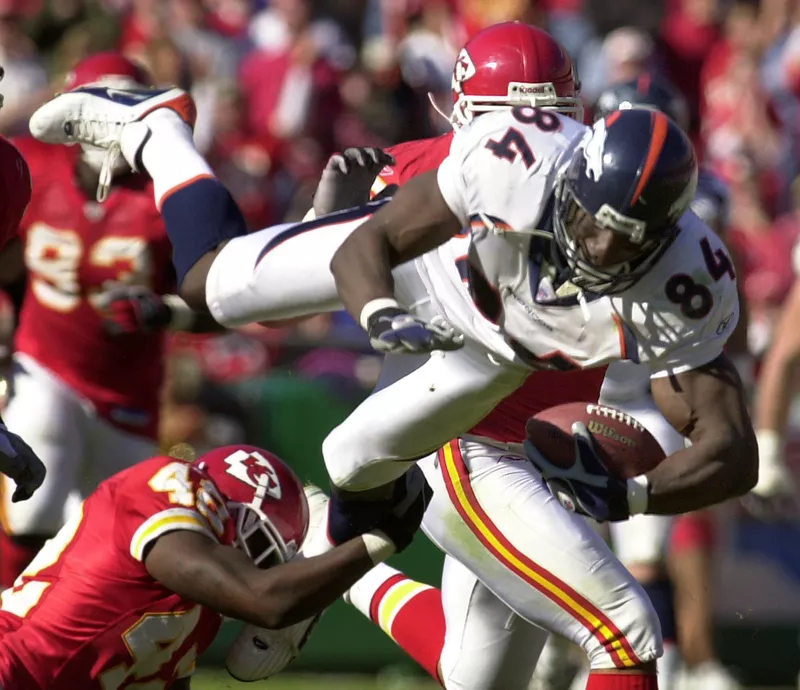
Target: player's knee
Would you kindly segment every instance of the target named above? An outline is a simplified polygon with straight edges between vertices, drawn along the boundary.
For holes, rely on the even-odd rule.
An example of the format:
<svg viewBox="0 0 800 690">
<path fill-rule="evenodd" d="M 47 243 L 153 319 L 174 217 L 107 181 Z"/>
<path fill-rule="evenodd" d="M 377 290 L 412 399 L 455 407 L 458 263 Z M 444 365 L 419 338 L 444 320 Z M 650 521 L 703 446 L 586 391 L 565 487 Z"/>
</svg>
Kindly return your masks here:
<svg viewBox="0 0 800 690">
<path fill-rule="evenodd" d="M 642 666 L 654 661 L 663 654 L 663 637 L 657 612 L 646 592 L 638 583 L 631 579 L 630 585 L 619 595 L 625 598 L 615 607 L 611 616 L 615 629 L 608 627 L 604 634 L 591 636 L 584 647 L 593 669 L 606 669 Z"/>
<path fill-rule="evenodd" d="M 391 460 L 381 460 L 391 456 L 369 430 L 364 429 L 350 418 L 331 431 L 322 444 L 322 451 L 327 471 L 333 485 L 345 491 L 360 492 L 386 485 L 403 475 L 409 467 L 409 463 Z"/>
<path fill-rule="evenodd" d="M 219 248 L 204 255 L 187 271 L 183 280 L 180 284 L 179 293 L 182 298 L 193 310 L 200 312 L 208 312 L 206 293 L 206 283 L 210 267 L 217 255 Z"/>
<path fill-rule="evenodd" d="M 346 421 L 332 430 L 324 440 L 322 444 L 322 452 L 328 474 L 333 485 L 348 491 L 358 490 L 354 483 L 357 477 L 357 469 L 364 459 L 360 449 L 360 445 L 349 432 Z"/>
</svg>

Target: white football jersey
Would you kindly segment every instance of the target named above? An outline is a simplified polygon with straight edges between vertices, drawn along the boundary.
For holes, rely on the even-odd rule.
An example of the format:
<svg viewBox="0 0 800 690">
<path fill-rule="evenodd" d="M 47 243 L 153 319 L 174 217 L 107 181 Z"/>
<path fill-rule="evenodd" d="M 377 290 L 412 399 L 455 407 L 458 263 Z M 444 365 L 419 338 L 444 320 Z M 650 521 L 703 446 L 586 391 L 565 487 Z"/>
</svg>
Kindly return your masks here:
<svg viewBox="0 0 800 690">
<path fill-rule="evenodd" d="M 524 232 L 539 228 L 548 230 L 556 178 L 589 128 L 568 118 L 528 108 L 487 113 L 456 133 L 449 156 L 438 169 L 438 182 L 445 202 L 469 232 L 421 259 L 432 294 L 442 315 L 466 334 L 507 357 L 517 356 L 532 365 L 563 369 L 600 366 L 620 359 L 648 364 L 651 376 L 663 376 L 693 369 L 717 357 L 738 319 L 738 302 L 733 266 L 720 239 L 690 211 L 679 222 L 680 233 L 647 275 L 626 291 L 610 297 L 586 293 L 583 305 L 578 299 L 578 290 L 570 283 L 555 286 L 551 260 L 552 240 Z M 598 165 L 603 151 L 589 151 Z"/>
</svg>

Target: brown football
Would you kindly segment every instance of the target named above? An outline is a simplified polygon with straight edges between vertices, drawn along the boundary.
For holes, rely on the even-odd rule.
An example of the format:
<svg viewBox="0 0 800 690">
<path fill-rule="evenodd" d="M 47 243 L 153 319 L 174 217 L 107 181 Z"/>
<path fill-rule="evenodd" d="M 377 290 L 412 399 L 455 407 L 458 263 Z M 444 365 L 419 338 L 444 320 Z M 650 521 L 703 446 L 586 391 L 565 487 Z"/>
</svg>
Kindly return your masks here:
<svg viewBox="0 0 800 690">
<path fill-rule="evenodd" d="M 655 468 L 666 456 L 659 443 L 645 427 L 628 414 L 609 406 L 585 402 L 575 402 L 546 409 L 527 421 L 526 427 L 528 440 L 552 463 L 567 468 L 573 464 L 575 457 L 574 445 L 571 429 L 574 422 L 583 422 L 592 434 L 600 457 L 610 473 L 620 478 L 627 479 L 647 472 Z"/>
</svg>

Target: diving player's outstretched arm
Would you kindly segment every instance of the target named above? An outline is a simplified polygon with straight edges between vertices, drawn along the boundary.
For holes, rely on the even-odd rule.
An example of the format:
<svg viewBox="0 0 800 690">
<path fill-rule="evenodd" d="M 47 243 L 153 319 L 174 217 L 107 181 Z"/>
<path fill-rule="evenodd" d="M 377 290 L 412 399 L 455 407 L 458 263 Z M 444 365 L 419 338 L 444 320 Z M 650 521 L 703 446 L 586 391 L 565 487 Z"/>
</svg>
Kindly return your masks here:
<svg viewBox="0 0 800 690">
<path fill-rule="evenodd" d="M 306 619 L 324 610 L 375 565 L 362 538 L 353 539 L 323 555 L 308 559 L 299 559 L 267 569 L 259 569 L 243 551 L 215 543 L 204 535 L 188 531 L 176 531 L 160 537 L 146 557 L 145 564 L 150 574 L 169 590 L 225 616 L 241 620 L 264 628 L 279 629 Z"/>
<path fill-rule="evenodd" d="M 723 354 L 707 364 L 679 374 L 651 379 L 651 388 L 654 401 L 672 426 L 690 439 L 692 445 L 671 455 L 648 475 L 649 487 L 648 514 L 677 514 L 703 508 L 746 493 L 754 486 L 758 478 L 758 453 L 753 426 L 747 411 L 745 394 L 738 373 L 728 358 Z"/>
<path fill-rule="evenodd" d="M 144 554 L 144 563 L 150 575 L 168 589 L 189 600 L 197 602 L 222 615 L 244 621 L 261 628 L 278 629 L 303 621 L 322 612 L 378 563 L 403 550 L 410 544 L 421 522 L 430 494 L 423 490 L 399 509 L 372 522 L 369 529 L 322 555 L 308 558 L 300 557 L 268 567 L 258 567 L 243 550 L 218 543 L 205 534 L 187 529 L 171 531 L 157 538 Z"/>
</svg>

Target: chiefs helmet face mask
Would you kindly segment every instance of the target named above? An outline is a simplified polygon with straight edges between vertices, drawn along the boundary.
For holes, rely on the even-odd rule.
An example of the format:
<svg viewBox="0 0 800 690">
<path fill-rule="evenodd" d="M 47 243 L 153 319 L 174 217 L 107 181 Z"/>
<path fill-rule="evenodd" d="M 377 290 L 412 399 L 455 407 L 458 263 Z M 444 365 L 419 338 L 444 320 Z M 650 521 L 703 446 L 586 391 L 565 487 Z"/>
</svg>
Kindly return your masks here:
<svg viewBox="0 0 800 690">
<path fill-rule="evenodd" d="M 212 481 L 222 496 L 229 515 L 232 533 L 228 536 L 232 545 L 243 550 L 258 567 L 267 568 L 291 560 L 301 547 L 308 529 L 309 511 L 302 484 L 297 476 L 280 458 L 260 448 L 244 445 L 236 445 L 216 449 L 198 458 L 192 465 L 192 472 Z"/>
<path fill-rule="evenodd" d="M 560 112 L 583 122 L 583 108 L 579 95 L 580 88 L 572 61 L 562 46 L 546 32 L 536 27 L 519 22 L 507 22 L 488 27 L 477 34 L 462 48 L 456 60 L 452 80 L 453 111 L 449 117 L 438 108 L 429 93 L 433 107 L 457 129 L 470 121 L 477 115 L 516 106 L 530 106 Z"/>
<path fill-rule="evenodd" d="M 692 202 L 697 184 L 697 163 L 691 142 L 678 125 L 662 113 L 652 110 L 634 109 L 618 111 L 596 122 L 576 149 L 557 183 L 553 227 L 556 246 L 570 271 L 569 279 L 577 288 L 597 294 L 616 294 L 628 289 L 644 276 L 658 260 L 678 233 L 677 222 Z M 590 261 L 580 239 L 593 226 L 624 236 L 631 250 L 624 263 L 600 266 Z"/>
<path fill-rule="evenodd" d="M 65 77 L 65 90 L 92 85 L 108 86 L 123 89 L 140 88 L 144 86 L 151 86 L 151 81 L 145 70 L 117 52 L 102 52 L 90 56 L 79 62 Z M 94 171 L 102 176 L 110 173 L 111 177 L 130 172 L 130 167 L 119 151 L 111 152 L 86 144 L 81 144 L 82 160 Z M 103 201 L 107 195 L 107 189 L 102 190 L 102 185 L 98 195 L 98 201 Z"/>
</svg>

